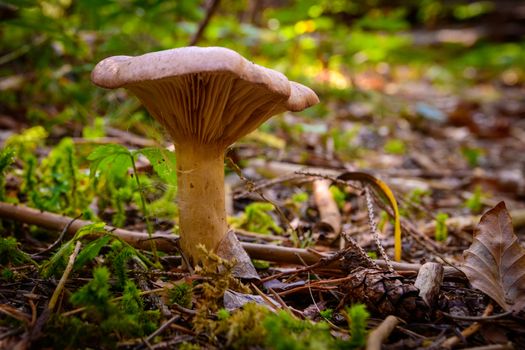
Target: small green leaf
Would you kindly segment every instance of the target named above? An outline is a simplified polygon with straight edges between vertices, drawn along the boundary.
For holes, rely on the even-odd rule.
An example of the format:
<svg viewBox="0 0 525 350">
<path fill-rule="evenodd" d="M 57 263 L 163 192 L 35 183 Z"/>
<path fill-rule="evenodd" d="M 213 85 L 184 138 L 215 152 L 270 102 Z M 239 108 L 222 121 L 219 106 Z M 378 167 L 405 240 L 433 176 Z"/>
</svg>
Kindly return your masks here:
<svg viewBox="0 0 525 350">
<path fill-rule="evenodd" d="M 112 237 L 110 235 L 106 235 L 95 240 L 86 245 L 79 254 L 75 262 L 74 267 L 75 269 L 79 269 L 89 261 L 93 260 L 98 255 L 100 251 L 109 241 Z"/>
<path fill-rule="evenodd" d="M 75 236 L 75 239 L 79 239 L 87 235 L 94 234 L 99 234 L 108 232 L 105 229 L 106 224 L 103 222 L 96 222 L 98 223 L 93 223 L 82 227 L 78 230 Z"/>
<path fill-rule="evenodd" d="M 175 186 L 177 185 L 176 165 L 176 161 L 175 154 L 169 150 L 155 147 L 151 147 L 145 148 L 136 152 L 145 156 L 149 160 L 155 171 L 162 180 L 166 183 Z"/>
<path fill-rule="evenodd" d="M 132 165 L 132 153 L 124 146 L 116 144 L 110 144 L 97 147 L 97 148 L 86 158 L 92 162 L 90 168 L 90 177 L 93 178 L 98 170 L 107 174 L 115 176 L 122 176 Z"/>
<path fill-rule="evenodd" d="M 52 276 L 58 277 L 62 274 L 67 262 L 68 257 L 73 252 L 74 238 L 61 246 L 57 252 L 53 254 L 51 258 L 43 263 L 41 269 L 41 273 L 44 278 L 48 278 Z"/>
</svg>

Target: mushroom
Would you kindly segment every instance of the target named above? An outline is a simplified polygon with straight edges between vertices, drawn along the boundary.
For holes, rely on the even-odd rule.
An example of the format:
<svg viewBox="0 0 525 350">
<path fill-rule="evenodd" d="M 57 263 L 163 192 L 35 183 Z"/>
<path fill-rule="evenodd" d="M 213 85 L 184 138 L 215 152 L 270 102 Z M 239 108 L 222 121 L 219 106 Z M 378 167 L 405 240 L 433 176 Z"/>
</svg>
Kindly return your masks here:
<svg viewBox="0 0 525 350">
<path fill-rule="evenodd" d="M 224 185 L 224 154 L 227 147 L 256 128 L 273 115 L 286 111 L 300 111 L 319 102 L 317 95 L 308 87 L 290 81 L 281 73 L 252 63 L 234 51 L 219 47 L 185 47 L 144 54 L 138 57 L 118 56 L 106 58 L 97 64 L 91 75 L 92 82 L 100 87 L 112 89 L 123 87 L 135 94 L 153 117 L 162 125 L 174 141 L 177 162 L 180 244 L 183 252 L 194 265 L 202 260 L 202 252 L 197 248 L 200 244 L 224 257 L 231 257 L 239 254 L 232 245 L 240 246 L 232 232 L 229 236 L 226 219 Z"/>
</svg>

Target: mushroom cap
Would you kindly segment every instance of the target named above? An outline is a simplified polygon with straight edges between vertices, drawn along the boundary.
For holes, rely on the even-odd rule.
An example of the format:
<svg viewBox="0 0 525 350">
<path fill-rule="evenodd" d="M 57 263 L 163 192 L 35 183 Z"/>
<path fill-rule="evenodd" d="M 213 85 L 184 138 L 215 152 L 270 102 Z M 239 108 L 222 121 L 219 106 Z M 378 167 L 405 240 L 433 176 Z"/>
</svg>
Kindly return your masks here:
<svg viewBox="0 0 525 350">
<path fill-rule="evenodd" d="M 92 82 L 101 87 L 113 89 L 123 87 L 128 89 L 138 97 L 155 119 L 165 127 L 176 143 L 188 142 L 215 143 L 227 146 L 252 131 L 273 115 L 286 111 L 300 111 L 320 102 L 317 96 L 310 88 L 298 83 L 289 81 L 284 75 L 274 70 L 254 64 L 232 50 L 220 47 L 185 47 L 144 54 L 140 56 L 115 56 L 107 58 L 98 63 L 91 74 Z"/>
</svg>

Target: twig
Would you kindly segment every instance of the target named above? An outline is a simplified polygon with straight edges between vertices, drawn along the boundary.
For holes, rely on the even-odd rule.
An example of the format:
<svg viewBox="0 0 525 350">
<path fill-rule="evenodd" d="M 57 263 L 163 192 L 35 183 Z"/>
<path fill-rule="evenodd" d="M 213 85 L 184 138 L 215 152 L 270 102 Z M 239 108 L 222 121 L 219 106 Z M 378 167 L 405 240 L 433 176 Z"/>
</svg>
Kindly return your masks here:
<svg viewBox="0 0 525 350">
<path fill-rule="evenodd" d="M 253 188 L 254 191 L 259 191 L 279 184 L 296 180 L 305 179 L 305 176 L 293 174 L 287 174 L 274 179 L 258 181 Z M 244 191 L 234 194 L 233 198 L 238 199 L 243 198 L 249 195 L 252 192 L 244 190 Z"/>
<path fill-rule="evenodd" d="M 251 283 L 252 288 L 256 291 L 256 292 L 265 302 L 269 307 L 275 311 L 279 311 L 279 309 L 275 303 L 276 302 L 272 300 L 265 294 L 253 283 Z M 283 305 L 281 304 L 280 304 L 281 306 Z M 286 307 L 287 309 L 289 308 L 287 307 Z"/>
<path fill-rule="evenodd" d="M 270 276 L 261 280 L 263 282 L 273 279 L 279 278 L 288 275 L 298 274 L 301 273 L 308 272 L 314 269 L 322 266 L 326 266 L 333 262 L 334 262 L 342 258 L 347 251 L 352 248 L 347 248 L 347 249 L 339 251 L 333 254 L 322 257 L 316 261 L 311 265 L 301 268 L 299 268 L 293 271 L 282 272 L 275 275 Z M 310 263 L 305 259 L 304 260 L 302 255 L 298 257 L 306 263 Z"/>
<path fill-rule="evenodd" d="M 44 254 L 52 250 L 58 246 L 62 241 L 66 233 L 74 222 L 80 218 L 81 218 L 83 214 L 79 214 L 78 216 L 74 218 L 70 221 L 67 224 L 61 232 L 59 236 L 56 241 L 47 248 L 39 252 L 32 254 L 31 257 L 36 257 Z"/>
<path fill-rule="evenodd" d="M 400 319 L 391 315 L 386 318 L 381 323 L 378 327 L 369 333 L 367 338 L 366 345 L 366 350 L 381 350 L 381 346 L 388 337 L 400 322 Z"/>
<path fill-rule="evenodd" d="M 510 342 L 506 344 L 495 344 L 483 346 L 472 347 L 468 348 L 464 348 L 463 350 L 511 350 L 515 349 L 511 342 Z"/>
<path fill-rule="evenodd" d="M 77 220 L 73 221 L 73 218 L 49 212 L 42 211 L 27 207 L 23 205 L 15 205 L 3 202 L 0 202 L 0 218 L 17 221 L 39 226 L 47 229 L 60 231 L 71 222 L 66 231 L 67 234 L 72 236 L 82 227 L 92 224 L 93 222 L 85 220 Z M 149 249 L 150 247 L 148 235 L 144 233 L 115 228 L 111 226 L 105 226 L 106 231 L 113 231 L 114 234 L 135 247 L 142 249 Z M 167 251 L 173 251 L 175 242 L 177 237 L 173 235 L 163 234 L 154 234 L 152 238 L 158 241 L 158 248 Z"/>
<path fill-rule="evenodd" d="M 48 310 L 52 313 L 60 295 L 71 272 L 73 268 L 74 263 L 79 252 L 81 247 L 81 242 L 77 241 L 73 252 L 69 258 L 68 263 L 60 280 L 49 302 L 48 306 Z"/>
<path fill-rule="evenodd" d="M 389 315 L 380 325 L 369 333 L 367 340 L 366 350 L 381 350 L 382 344 L 389 336 L 397 325 L 401 322 L 396 316 Z"/>
<path fill-rule="evenodd" d="M 180 318 L 180 315 L 175 315 L 163 324 L 156 330 L 145 339 L 144 340 L 142 344 L 137 345 L 133 350 L 137 350 L 141 348 L 144 343 L 148 342 L 160 334 L 173 323 L 178 319 Z"/>
<path fill-rule="evenodd" d="M 197 31 L 192 38 L 188 46 L 192 46 L 196 45 L 201 38 L 212 17 L 218 8 L 220 3 L 220 0 L 212 0 L 211 4 L 210 5 L 207 10 L 206 15 L 202 22 L 200 23 Z"/>
<path fill-rule="evenodd" d="M 443 315 L 449 318 L 450 318 L 463 321 L 476 321 L 481 322 L 494 320 L 506 317 L 512 314 L 514 312 L 512 311 L 508 311 L 506 312 L 489 316 L 466 316 L 454 315 L 444 312 L 442 312 Z"/>
<path fill-rule="evenodd" d="M 242 171 L 236 163 L 229 157 L 227 157 L 226 160 L 228 164 L 231 168 L 237 175 L 245 184 L 248 188 L 248 190 L 256 193 L 265 201 L 273 205 L 273 206 L 281 219 L 292 232 L 298 231 L 299 234 L 302 235 L 302 232 L 300 232 L 300 229 L 294 229 L 294 228 L 286 216 L 278 205 L 271 200 L 265 196 L 263 192 L 259 190 L 255 190 L 255 186 L 254 182 L 245 177 L 242 173 Z"/>
<path fill-rule="evenodd" d="M 461 337 L 457 336 L 453 336 L 445 340 L 441 345 L 441 347 L 446 348 L 451 348 L 460 343 L 464 339 L 472 335 L 478 331 L 481 327 L 481 323 L 475 322 L 461 332 Z M 482 316 L 485 317 L 489 316 L 493 310 L 493 305 L 489 304 L 484 311 Z"/>
</svg>

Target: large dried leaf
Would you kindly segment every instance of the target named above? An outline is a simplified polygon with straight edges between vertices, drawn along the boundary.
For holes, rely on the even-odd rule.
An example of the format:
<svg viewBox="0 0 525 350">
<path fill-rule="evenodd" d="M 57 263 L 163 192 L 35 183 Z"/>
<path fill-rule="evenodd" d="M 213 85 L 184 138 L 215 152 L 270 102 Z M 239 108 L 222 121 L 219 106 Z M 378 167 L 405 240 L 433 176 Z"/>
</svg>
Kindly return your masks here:
<svg viewBox="0 0 525 350">
<path fill-rule="evenodd" d="M 517 237 L 514 233 L 511 218 L 503 201 L 483 215 L 474 233 L 474 240 L 469 249 L 464 252 L 465 262 L 461 269 L 474 287 L 487 294 L 506 310 L 518 311 L 525 308 L 525 250 L 520 245 Z"/>
</svg>

